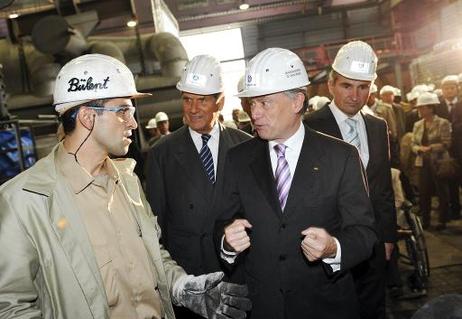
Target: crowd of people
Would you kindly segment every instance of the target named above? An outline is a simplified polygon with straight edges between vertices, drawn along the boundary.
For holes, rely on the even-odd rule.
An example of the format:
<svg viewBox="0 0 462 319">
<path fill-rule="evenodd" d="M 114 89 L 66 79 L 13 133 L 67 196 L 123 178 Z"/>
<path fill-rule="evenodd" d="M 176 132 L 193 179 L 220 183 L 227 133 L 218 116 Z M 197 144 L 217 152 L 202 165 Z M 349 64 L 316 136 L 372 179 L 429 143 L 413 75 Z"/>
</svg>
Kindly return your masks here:
<svg viewBox="0 0 462 319">
<path fill-rule="evenodd" d="M 215 57 L 200 54 L 188 62 L 176 87 L 181 95 L 184 126 L 170 133 L 168 114 L 159 111 L 145 126 L 150 135 L 145 171 L 145 191 L 133 170 L 135 163 L 130 159 L 112 159 L 127 155 L 133 130 L 137 128 L 132 100 L 149 95 L 137 91 L 132 73 L 123 63 L 104 55 L 83 55 L 66 64 L 57 77 L 53 103 L 63 123 L 62 140 L 47 157 L 0 187 L 0 318 L 7 318 L 223 318 L 286 319 L 310 318 L 385 319 L 386 268 L 396 251 L 397 231 L 396 210 L 403 200 L 395 200 L 391 168 L 402 170 L 411 182 L 403 186 L 412 200 L 412 185 L 416 185 L 425 228 L 430 226 L 431 196 L 439 197 L 438 230 L 460 215 L 460 203 L 452 197 L 458 189 L 458 132 L 462 104 L 458 100 L 458 83 L 451 75 L 442 80 L 440 99 L 427 85 L 416 86 L 408 96 L 409 106 L 399 100 L 399 90 L 388 85 L 377 89 L 377 56 L 366 42 L 352 41 L 339 48 L 327 84 L 331 96 L 308 99 L 309 78 L 303 63 L 295 53 L 281 47 L 263 50 L 250 60 L 239 86 L 242 109 L 233 112 L 234 127 L 219 120 L 225 99 L 222 66 Z M 93 89 L 69 90 L 70 79 L 89 79 L 96 83 Z"/>
<path fill-rule="evenodd" d="M 432 197 L 436 196 L 438 200 L 437 208 L 438 214 L 437 222 L 434 226 L 434 230 L 443 230 L 451 220 L 456 220 L 461 218 L 459 194 L 462 158 L 461 130 L 462 126 L 462 102 L 459 95 L 460 89 L 459 76 L 455 75 L 447 75 L 441 81 L 439 87 L 432 84 L 421 84 L 414 86 L 410 92 L 406 94 L 407 102 L 402 101 L 401 90 L 390 85 L 384 85 L 379 90 L 375 84 L 371 86 L 370 94 L 366 104 L 361 111 L 365 114 L 370 114 L 383 118 L 386 122 L 388 127 L 392 167 L 400 171 L 401 180 L 405 183 L 404 194 L 405 198 L 417 205 L 417 196 L 424 229 L 430 229 L 431 223 Z M 328 97 L 313 97 L 313 108 L 309 110 L 308 114 L 329 104 Z M 324 98 L 320 106 L 317 102 L 319 98 Z"/>
</svg>

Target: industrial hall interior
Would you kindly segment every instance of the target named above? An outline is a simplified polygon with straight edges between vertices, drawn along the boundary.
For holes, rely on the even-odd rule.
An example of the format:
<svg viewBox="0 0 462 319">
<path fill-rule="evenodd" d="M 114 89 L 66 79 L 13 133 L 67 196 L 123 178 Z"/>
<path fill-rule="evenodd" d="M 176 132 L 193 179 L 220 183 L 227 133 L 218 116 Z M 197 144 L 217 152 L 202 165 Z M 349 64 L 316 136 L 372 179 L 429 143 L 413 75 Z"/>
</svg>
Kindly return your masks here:
<svg viewBox="0 0 462 319">
<path fill-rule="evenodd" d="M 462 319 L 462 0 L 0 0 L 0 318 L 111 319 L 147 318 L 360 319 Z"/>
</svg>

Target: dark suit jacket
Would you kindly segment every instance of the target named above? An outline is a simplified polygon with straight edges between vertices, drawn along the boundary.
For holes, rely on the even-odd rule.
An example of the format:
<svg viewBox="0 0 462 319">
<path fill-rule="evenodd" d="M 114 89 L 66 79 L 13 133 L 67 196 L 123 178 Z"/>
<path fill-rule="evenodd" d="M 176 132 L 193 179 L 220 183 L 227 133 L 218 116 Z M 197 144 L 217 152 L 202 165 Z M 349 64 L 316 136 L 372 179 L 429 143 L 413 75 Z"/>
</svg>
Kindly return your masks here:
<svg viewBox="0 0 462 319">
<path fill-rule="evenodd" d="M 436 106 L 435 110 L 435 114 L 441 117 L 449 120 L 451 124 L 452 131 L 451 138 L 452 136 L 452 141 L 450 150 L 452 155 L 462 164 L 462 103 L 459 97 L 459 102 L 455 104 L 451 112 L 449 112 L 448 106 L 444 99 L 440 99 L 440 104 Z"/>
<path fill-rule="evenodd" d="M 253 226 L 249 232 L 251 247 L 236 258 L 235 265 L 242 268 L 245 281 L 248 285 L 252 306 L 250 318 L 266 319 L 279 318 L 289 319 L 312 318 L 358 318 L 358 308 L 354 285 L 349 269 L 370 256 L 376 237 L 373 228 L 373 216 L 357 151 L 351 145 L 316 132 L 305 126 L 306 132 L 284 212 L 280 209 L 268 148 L 268 142 L 257 137 L 231 149 L 227 158 L 225 195 L 220 220 L 229 221 L 237 217 L 246 218 Z M 339 240 L 341 247 L 341 271 L 333 273 L 329 265 L 322 262 L 309 262 L 301 251 L 302 231 L 311 226 L 324 228 Z"/>
<path fill-rule="evenodd" d="M 374 211 L 379 239 L 384 242 L 394 242 L 397 240 L 396 236 L 396 213 L 394 203 L 394 197 L 392 185 L 389 152 L 388 136 L 386 123 L 383 119 L 367 114 L 362 116 L 365 119 L 368 142 L 369 154 L 369 160 L 366 169 L 370 197 Z M 334 116 L 328 106 L 307 116 L 305 120 L 306 124 L 311 128 L 337 138 L 342 139 L 341 133 Z"/>
<path fill-rule="evenodd" d="M 220 270 L 218 259 L 213 242 L 213 230 L 217 213 L 212 207 L 217 199 L 217 195 L 224 182 L 223 178 L 225 157 L 230 147 L 252 137 L 240 131 L 220 125 L 220 133 L 218 161 L 215 185 L 209 181 L 187 126 L 183 127 L 159 140 L 148 153 L 147 162 L 146 191 L 148 200 L 154 213 L 158 216 L 158 222 L 162 230 L 162 241 L 172 256 L 188 273 L 197 275 Z"/>
</svg>

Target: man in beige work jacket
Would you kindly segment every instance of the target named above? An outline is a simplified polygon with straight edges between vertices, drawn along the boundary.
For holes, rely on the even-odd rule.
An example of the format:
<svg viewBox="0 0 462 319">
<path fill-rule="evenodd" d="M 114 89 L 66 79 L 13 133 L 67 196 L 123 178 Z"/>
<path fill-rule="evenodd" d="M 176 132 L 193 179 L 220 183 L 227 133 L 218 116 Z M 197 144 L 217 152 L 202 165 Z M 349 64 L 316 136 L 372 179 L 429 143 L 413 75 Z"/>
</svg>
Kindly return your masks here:
<svg viewBox="0 0 462 319">
<path fill-rule="evenodd" d="M 61 318 L 65 319 L 114 318 L 174 318 L 172 303 L 186 307 L 207 318 L 243 318 L 250 307 L 245 287 L 222 282 L 223 273 L 217 272 L 196 277 L 189 275 L 171 259 L 169 253 L 159 244 L 160 230 L 141 189 L 138 178 L 133 173 L 134 161 L 130 159 L 110 160 L 109 155 L 122 156 L 127 153 L 133 128 L 137 128 L 131 99 L 150 95 L 137 92 L 133 76 L 129 69 L 120 61 L 105 55 L 91 54 L 76 58 L 63 67 L 57 77 L 54 94 L 54 105 L 61 118 L 65 134 L 64 140 L 56 146 L 48 156 L 0 188 L 0 318 Z"/>
</svg>

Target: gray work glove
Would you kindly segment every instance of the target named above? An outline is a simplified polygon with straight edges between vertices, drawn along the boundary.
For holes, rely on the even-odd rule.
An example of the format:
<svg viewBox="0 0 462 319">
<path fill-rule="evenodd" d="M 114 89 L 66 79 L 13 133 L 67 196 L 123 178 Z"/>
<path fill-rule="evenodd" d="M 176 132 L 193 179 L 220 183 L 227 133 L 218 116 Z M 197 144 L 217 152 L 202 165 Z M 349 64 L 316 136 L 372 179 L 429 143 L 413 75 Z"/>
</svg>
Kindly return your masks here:
<svg viewBox="0 0 462 319">
<path fill-rule="evenodd" d="M 223 272 L 215 272 L 199 276 L 188 275 L 180 278 L 175 284 L 173 288 L 173 299 L 174 303 L 188 308 L 192 311 L 208 319 L 228 319 L 226 318 L 240 319 L 246 317 L 246 311 L 251 310 L 251 302 L 247 297 L 248 291 L 246 286 L 221 281 L 224 275 Z"/>
</svg>

